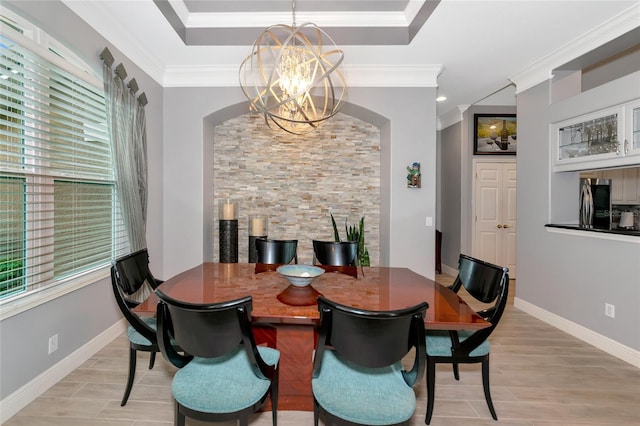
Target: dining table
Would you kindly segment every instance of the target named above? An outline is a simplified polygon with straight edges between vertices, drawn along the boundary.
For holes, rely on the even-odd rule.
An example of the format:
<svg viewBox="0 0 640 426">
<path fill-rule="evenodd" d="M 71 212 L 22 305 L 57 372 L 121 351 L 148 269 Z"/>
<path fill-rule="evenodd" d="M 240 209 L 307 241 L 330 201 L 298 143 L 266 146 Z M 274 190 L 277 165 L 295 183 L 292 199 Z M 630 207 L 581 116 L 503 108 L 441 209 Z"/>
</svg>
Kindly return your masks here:
<svg viewBox="0 0 640 426">
<path fill-rule="evenodd" d="M 314 279 L 310 286 L 304 287 L 293 286 L 273 268 L 265 268 L 253 263 L 223 263 L 205 262 L 165 281 L 157 287 L 156 291 L 183 302 L 195 304 L 211 304 L 240 298 L 248 295 L 252 296 L 252 328 L 256 343 L 276 348 L 280 351 L 278 410 L 313 411 L 313 399 L 311 385 L 312 363 L 317 334 L 317 327 L 320 317 L 316 301 L 318 294 L 341 304 L 370 311 L 388 311 L 409 307 L 425 301 L 428 305 L 424 322 L 426 330 L 477 330 L 491 325 L 481 317 L 460 297 L 450 289 L 406 268 L 400 267 L 359 267 L 357 277 L 337 272 L 327 272 Z M 136 307 L 135 311 L 141 314 L 155 313 L 158 297 L 153 292 L 145 301 Z"/>
</svg>

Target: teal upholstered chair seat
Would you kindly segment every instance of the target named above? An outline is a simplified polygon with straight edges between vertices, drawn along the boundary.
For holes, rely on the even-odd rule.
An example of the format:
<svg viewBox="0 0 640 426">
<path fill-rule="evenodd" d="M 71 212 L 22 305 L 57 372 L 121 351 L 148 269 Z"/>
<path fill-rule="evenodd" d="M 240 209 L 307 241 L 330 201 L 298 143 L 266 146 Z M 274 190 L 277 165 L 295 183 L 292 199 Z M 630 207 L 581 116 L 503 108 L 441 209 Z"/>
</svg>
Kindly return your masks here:
<svg viewBox="0 0 640 426">
<path fill-rule="evenodd" d="M 141 346 L 151 346 L 155 344 L 145 337 L 132 326 L 130 325 L 127 329 L 127 336 L 131 343 Z M 151 317 L 140 317 L 141 320 L 148 326 L 155 331 L 157 330 L 157 326 L 156 319 Z"/>
<path fill-rule="evenodd" d="M 411 419 L 416 407 L 416 400 L 414 390 L 406 383 L 402 373 L 402 365 L 398 363 L 383 368 L 367 368 L 339 359 L 333 351 L 327 350 L 324 354 L 320 370 L 330 370 L 331 374 L 320 375 L 312 381 L 313 393 L 317 401 L 326 411 L 335 416 L 351 422 L 366 425 L 385 425 L 401 423 Z"/>
<path fill-rule="evenodd" d="M 271 400 L 272 424 L 277 425 L 278 384 L 280 352 L 276 349 L 256 345 L 251 328 L 252 297 L 247 296 L 240 299 L 207 304 L 194 304 L 178 301 L 163 293 L 161 288 L 155 291 L 160 301 L 157 306 L 158 328 L 157 332 L 159 348 L 165 358 L 179 369 L 174 376 L 172 383 L 172 394 L 175 401 L 175 426 L 185 426 L 187 417 L 200 421 L 213 422 L 236 420 L 240 426 L 249 426 L 249 417 Z M 170 342 L 173 337 L 185 354 L 178 353 Z"/>
<path fill-rule="evenodd" d="M 156 349 L 159 353 L 159 350 L 156 343 L 151 341 L 145 337 L 133 327 L 129 326 L 127 329 L 127 336 L 130 342 L 135 345 L 139 346 L 143 346 L 156 347 Z M 140 317 L 140 320 L 144 323 L 151 329 L 157 332 L 157 323 L 156 318 L 152 317 Z M 171 343 L 176 346 L 175 340 L 171 338 Z"/>
<path fill-rule="evenodd" d="M 269 380 L 257 377 L 252 371 L 250 362 L 244 349 L 238 349 L 235 353 L 217 358 L 195 358 L 175 374 L 172 384 L 172 393 L 176 401 L 182 405 L 192 410 L 209 413 L 226 413 L 240 411 L 257 403 L 269 389 L 271 384 Z M 267 364 L 273 366 L 277 365 L 279 358 L 279 351 L 265 347 L 258 347 L 258 351 Z"/>
<path fill-rule="evenodd" d="M 452 357 L 452 348 L 451 338 L 449 332 L 445 331 L 430 331 L 432 330 L 426 332 L 427 355 L 437 357 Z M 484 340 L 481 344 L 472 350 L 468 355 L 472 357 L 478 357 L 488 355 L 490 351 L 490 345 L 489 340 Z M 457 333 L 461 343 L 475 333 L 473 332 L 464 330 Z"/>
<path fill-rule="evenodd" d="M 374 426 L 383 425 L 409 425 L 416 407 L 416 399 L 413 386 L 424 374 L 426 354 L 425 350 L 424 317 L 428 306 L 426 301 L 405 309 L 390 311 L 367 311 L 338 304 L 319 295 L 318 300 L 320 320 L 312 378 L 312 390 L 314 398 L 314 425 L 318 426 L 319 418 L 323 416 L 325 425 L 341 424 Z M 413 350 L 413 367 L 406 372 L 401 361 Z"/>
</svg>

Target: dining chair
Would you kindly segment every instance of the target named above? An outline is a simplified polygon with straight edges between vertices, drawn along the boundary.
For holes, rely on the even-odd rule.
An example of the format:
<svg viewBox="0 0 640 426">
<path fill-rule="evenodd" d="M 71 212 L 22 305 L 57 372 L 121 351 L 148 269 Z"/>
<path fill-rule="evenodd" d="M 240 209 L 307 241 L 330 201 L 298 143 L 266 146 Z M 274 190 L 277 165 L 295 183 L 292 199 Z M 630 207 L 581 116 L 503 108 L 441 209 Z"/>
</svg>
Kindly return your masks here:
<svg viewBox="0 0 640 426">
<path fill-rule="evenodd" d="M 347 274 L 357 278 L 357 267 L 358 241 L 344 241 L 340 242 L 332 241 L 313 240 L 314 260 L 314 264 L 323 268 L 328 272 L 339 272 Z"/>
<path fill-rule="evenodd" d="M 158 290 L 156 293 L 159 299 L 156 315 L 158 319 L 158 341 L 161 352 L 170 363 L 179 368 L 172 380 L 172 394 L 176 403 L 175 416 L 175 426 L 185 426 L 185 417 L 208 422 L 225 421 L 235 419 L 242 426 L 248 426 L 249 417 L 264 405 L 270 396 L 273 426 L 277 425 L 277 413 L 279 364 L 280 352 L 275 349 L 256 345 L 251 329 L 252 296 L 247 296 L 239 299 L 209 304 L 192 304 L 176 300 Z M 184 354 L 178 353 L 171 341 L 171 336 L 183 350 Z"/>
<path fill-rule="evenodd" d="M 139 316 L 132 310 L 139 304 L 134 297 L 147 284 L 154 290 L 162 281 L 155 279 L 149 268 L 149 258 L 147 249 L 143 249 L 114 260 L 111 267 L 111 279 L 113 292 L 118 306 L 129 325 L 126 333 L 130 343 L 129 354 L 129 367 L 127 384 L 121 404 L 122 407 L 127 403 L 134 382 L 137 357 L 137 351 L 150 352 L 149 369 L 153 369 L 156 354 L 159 350 L 156 335 L 156 319 L 151 317 Z"/>
<path fill-rule="evenodd" d="M 483 318 L 490 323 L 489 327 L 474 331 L 426 331 L 426 348 L 427 370 L 426 378 L 427 390 L 427 407 L 425 423 L 430 424 L 433 412 L 435 385 L 435 368 L 438 363 L 452 363 L 455 380 L 459 380 L 459 374 L 458 363 L 482 363 L 482 379 L 485 398 L 490 412 L 494 420 L 498 419 L 491 399 L 489 381 L 489 366 L 490 344 L 488 338 L 496 327 L 503 314 L 507 302 L 509 278 L 508 273 L 508 268 L 495 265 L 460 253 L 459 260 L 459 272 L 451 288 L 456 293 L 463 287 L 475 299 L 485 304 L 493 304 L 489 308 L 476 312 Z"/>
<path fill-rule="evenodd" d="M 262 238 L 259 238 L 255 241 L 258 258 L 257 263 L 276 265 L 289 264 L 292 262 L 298 264 L 297 251 L 298 240 L 282 240 Z"/>
<path fill-rule="evenodd" d="M 324 297 L 318 296 L 318 309 L 321 314 L 312 375 L 312 387 L 314 402 L 314 426 L 318 425 L 319 418 L 323 417 L 324 424 L 329 425 L 338 422 L 359 425 L 408 425 L 416 409 L 416 399 L 413 386 L 423 376 L 425 368 L 425 344 L 424 317 L 429 304 L 423 302 L 411 307 L 390 311 L 372 311 L 341 305 Z M 402 361 L 412 351 L 413 364 L 410 372 L 404 369 Z"/>
</svg>

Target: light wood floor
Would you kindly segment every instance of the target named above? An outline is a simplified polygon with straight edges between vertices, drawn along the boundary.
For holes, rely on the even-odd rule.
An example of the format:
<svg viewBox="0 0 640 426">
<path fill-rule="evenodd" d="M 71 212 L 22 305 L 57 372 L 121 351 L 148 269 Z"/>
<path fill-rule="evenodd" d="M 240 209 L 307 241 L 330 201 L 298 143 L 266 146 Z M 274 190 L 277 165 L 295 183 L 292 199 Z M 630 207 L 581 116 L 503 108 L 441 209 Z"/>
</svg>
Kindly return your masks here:
<svg viewBox="0 0 640 426">
<path fill-rule="evenodd" d="M 449 366 L 438 366 L 434 415 L 430 425 L 458 425 L 462 424 L 485 425 L 640 425 L 640 370 L 568 335 L 514 308 L 513 303 L 515 284 L 512 280 L 510 302 L 504 317 L 491 338 L 491 390 L 499 422 L 491 420 L 483 395 L 479 365 L 460 366 L 461 378 L 456 382 Z M 136 380 L 128 404 L 122 408 L 119 403 L 125 386 L 128 357 L 128 341 L 124 335 L 116 339 L 84 364 L 6 422 L 4 426 L 160 426 L 173 424 L 173 405 L 169 386 L 174 369 L 159 356 L 153 370 L 147 370 L 148 355 L 140 353 Z M 278 417 L 279 426 L 301 426 L 313 424 L 313 413 L 280 411 Z M 418 406 L 411 425 L 423 425 L 426 406 L 424 378 L 417 387 Z M 271 413 L 259 413 L 252 418 L 251 426 L 270 426 Z M 187 426 L 202 426 L 206 424 L 187 419 Z M 451 277 L 438 276 L 438 282 L 450 283 Z"/>
</svg>

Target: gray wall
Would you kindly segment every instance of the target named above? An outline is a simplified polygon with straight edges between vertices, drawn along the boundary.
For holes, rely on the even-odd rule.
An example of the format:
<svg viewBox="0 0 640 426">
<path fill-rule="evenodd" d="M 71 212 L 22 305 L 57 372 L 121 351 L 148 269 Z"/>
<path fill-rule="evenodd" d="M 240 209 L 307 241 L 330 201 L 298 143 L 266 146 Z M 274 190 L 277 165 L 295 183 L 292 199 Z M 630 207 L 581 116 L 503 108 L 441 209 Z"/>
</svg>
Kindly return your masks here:
<svg viewBox="0 0 640 426">
<path fill-rule="evenodd" d="M 630 70 L 635 71 L 640 69 L 640 43 L 636 47 L 628 51 L 624 54 L 618 56 L 602 65 L 594 67 L 582 73 L 582 90 L 588 90 L 610 81 L 614 78 L 621 77 L 628 74 Z"/>
<path fill-rule="evenodd" d="M 636 350 L 640 350 L 640 244 L 623 241 L 599 239 L 586 233 L 579 235 L 570 235 L 548 232 L 544 226 L 549 220 L 552 203 L 568 203 L 577 199 L 577 172 L 555 173 L 550 170 L 549 136 L 550 110 L 550 84 L 546 82 L 518 94 L 517 100 L 518 120 L 518 188 L 517 259 L 518 269 L 517 294 L 518 298 Z M 615 304 L 616 319 L 604 317 L 604 303 Z M 576 206 L 573 219 L 577 219 Z M 558 213 L 557 220 L 562 219 Z"/>
<path fill-rule="evenodd" d="M 380 264 L 407 267 L 427 277 L 434 277 L 435 227 L 425 227 L 425 217 L 435 217 L 436 169 L 436 133 L 435 88 L 372 88 L 352 87 L 343 113 L 367 121 L 380 129 Z M 239 88 L 166 88 L 164 102 L 165 115 L 164 178 L 164 253 L 163 264 L 165 276 L 172 276 L 205 260 L 213 260 L 214 244 L 215 187 L 210 165 L 214 160 L 214 127 L 233 117 L 246 113 L 246 109 L 239 108 L 245 101 Z M 422 189 L 408 189 L 406 183 L 406 167 L 415 161 L 422 163 Z"/>
<path fill-rule="evenodd" d="M 463 121 L 460 121 L 446 128 L 441 131 L 441 178 L 439 187 L 441 192 L 440 221 L 443 235 L 442 248 L 442 264 L 457 270 L 460 251 L 461 223 L 461 175 L 460 171 L 462 152 L 461 153 Z"/>
<path fill-rule="evenodd" d="M 473 155 L 474 119 L 474 114 L 511 114 L 516 113 L 516 107 L 507 105 L 472 105 L 462 114 L 462 120 L 442 130 L 441 137 L 442 179 L 440 183 L 442 193 L 441 220 L 443 235 L 443 241 L 442 264 L 457 270 L 459 254 L 464 253 L 472 256 L 472 214 L 473 178 L 472 174 L 474 157 L 481 157 Z M 483 159 L 504 159 L 504 156 L 481 155 Z"/>
<path fill-rule="evenodd" d="M 121 319 L 121 314 L 115 303 L 109 280 L 105 279 L 94 284 L 82 288 L 37 307 L 0 321 L 0 346 L 1 350 L 0 363 L 0 400 L 5 398 L 78 349 Z M 58 350 L 48 356 L 48 338 L 58 333 Z"/>
<path fill-rule="evenodd" d="M 111 291 L 109 279 L 102 279 L 93 284 L 0 322 L 0 399 L 3 399 L 84 345 L 121 319 Z M 162 121 L 162 88 L 59 1 L 25 1 L 3 0 L 2 7 L 8 8 L 35 23 L 69 47 L 102 75 L 102 65 L 98 55 L 105 46 L 109 47 L 117 63 L 123 62 L 130 76 L 135 77 L 140 87 L 147 95 L 149 103 L 146 108 L 149 155 L 149 197 L 148 244 L 151 250 L 152 268 L 157 267 L 162 254 L 162 213 L 160 209 L 162 193 L 161 165 Z M 48 356 L 48 338 L 56 332 L 59 336 L 59 350 Z M 105 276 L 109 273 L 105 267 Z"/>
<path fill-rule="evenodd" d="M 106 44 L 119 62 L 123 61 L 130 75 L 134 76 L 149 99 L 146 109 L 149 165 L 149 212 L 147 235 L 153 272 L 159 278 L 167 278 L 208 258 L 208 247 L 212 242 L 204 236 L 212 234 L 213 202 L 214 187 L 203 182 L 214 182 L 203 166 L 212 160 L 213 128 L 216 123 L 244 113 L 232 107 L 246 102 L 238 88 L 162 88 L 59 2 L 4 0 L 2 6 L 21 10 L 53 35 L 75 48 L 76 52 L 99 68 L 98 54 Z M 548 233 L 543 229 L 549 214 L 549 172 L 548 130 L 549 86 L 542 84 L 518 95 L 519 154 L 518 159 L 518 297 L 636 349 L 640 349 L 640 284 L 640 245 Z M 425 216 L 436 216 L 435 88 L 352 88 L 344 112 L 376 125 L 381 131 L 381 224 L 381 245 L 388 247 L 381 254 L 381 263 L 409 267 L 427 276 L 433 276 L 434 228 L 424 227 Z M 110 293 L 108 278 L 66 296 L 0 322 L 0 398 L 4 398 L 121 319 Z M 422 190 L 406 189 L 406 166 L 414 161 L 422 162 Z M 47 356 L 47 339 L 54 331 L 60 334 L 60 347 L 54 356 Z M 608 320 L 603 316 L 605 302 L 616 304 L 616 320 Z M 462 153 L 468 150 L 468 136 L 463 135 Z M 558 196 L 574 199 L 576 195 L 570 191 Z"/>
<path fill-rule="evenodd" d="M 474 178 L 472 174 L 473 170 L 473 158 L 478 156 L 473 156 L 474 120 L 474 114 L 507 114 L 519 112 L 514 106 L 482 105 L 472 105 L 463 113 L 463 129 L 462 164 L 463 174 L 461 179 L 462 193 L 461 216 L 461 253 L 472 255 L 472 223 L 473 219 L 472 214 L 473 208 L 472 201 Z M 486 160 L 493 157 L 499 159 L 504 159 L 504 156 L 498 156 L 482 155 L 481 157 Z M 520 144 L 519 138 L 517 159 L 521 158 L 519 150 Z M 519 122 L 518 124 L 518 133 L 519 131 Z"/>
</svg>

